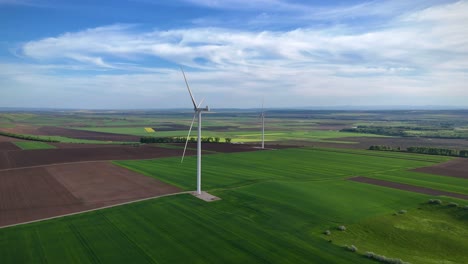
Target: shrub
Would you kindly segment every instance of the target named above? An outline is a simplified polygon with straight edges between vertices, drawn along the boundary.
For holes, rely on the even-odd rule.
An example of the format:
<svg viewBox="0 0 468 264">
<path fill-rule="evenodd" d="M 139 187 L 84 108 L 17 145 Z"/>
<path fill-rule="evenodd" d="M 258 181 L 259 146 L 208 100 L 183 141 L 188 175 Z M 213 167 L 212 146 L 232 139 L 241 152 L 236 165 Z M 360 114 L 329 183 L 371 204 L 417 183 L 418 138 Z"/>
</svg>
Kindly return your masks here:
<svg viewBox="0 0 468 264">
<path fill-rule="evenodd" d="M 342 225 L 340 227 L 339 225 L 337 229 L 341 231 L 345 231 L 346 229 L 346 227 Z"/>
<path fill-rule="evenodd" d="M 329 230 L 325 230 L 324 233 L 326 235 L 331 235 L 331 231 Z"/>
<path fill-rule="evenodd" d="M 447 205 L 450 207 L 458 207 L 458 204 L 454 202 L 451 202 Z"/>
<path fill-rule="evenodd" d="M 407 262 L 405 262 L 400 259 L 392 258 L 384 257 L 386 256 L 376 254 L 372 252 L 367 252 L 366 251 L 365 256 L 369 258 L 383 263 L 394 264 L 410 264 Z"/>
<path fill-rule="evenodd" d="M 407 212 L 407 210 L 399 210 L 398 213 L 401 214 L 406 214 Z"/>
<path fill-rule="evenodd" d="M 438 199 L 431 199 L 427 202 L 430 204 L 438 204 L 438 205 L 442 204 L 442 201 Z"/>
<path fill-rule="evenodd" d="M 352 252 L 356 252 L 358 250 L 356 246 L 353 245 L 349 246 L 346 245 L 346 247 L 345 245 L 346 249 Z"/>
</svg>

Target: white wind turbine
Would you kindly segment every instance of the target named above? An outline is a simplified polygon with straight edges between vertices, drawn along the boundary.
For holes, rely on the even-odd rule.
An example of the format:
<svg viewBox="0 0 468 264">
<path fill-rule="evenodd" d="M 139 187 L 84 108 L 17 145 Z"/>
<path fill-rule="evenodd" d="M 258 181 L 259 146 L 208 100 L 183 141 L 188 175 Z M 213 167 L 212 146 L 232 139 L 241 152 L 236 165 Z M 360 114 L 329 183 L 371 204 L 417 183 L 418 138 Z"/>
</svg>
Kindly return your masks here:
<svg viewBox="0 0 468 264">
<path fill-rule="evenodd" d="M 262 141 L 261 148 L 264 149 L 264 122 L 265 115 L 264 114 L 264 101 L 262 98 L 262 111 L 260 117 L 261 117 L 262 125 Z"/>
<path fill-rule="evenodd" d="M 203 102 L 203 98 L 198 105 L 197 105 L 189 86 L 184 72 L 182 68 L 181 69 L 182 73 L 188 90 L 194 107 L 194 113 L 195 111 L 189 130 L 188 134 L 183 153 L 181 162 L 183 162 L 187 146 L 194 121 L 196 116 L 198 116 L 198 130 L 197 153 L 197 194 L 200 195 L 201 193 L 201 122 L 202 112 L 208 112 L 210 107 L 206 106 L 205 108 L 200 108 L 200 106 Z"/>
</svg>

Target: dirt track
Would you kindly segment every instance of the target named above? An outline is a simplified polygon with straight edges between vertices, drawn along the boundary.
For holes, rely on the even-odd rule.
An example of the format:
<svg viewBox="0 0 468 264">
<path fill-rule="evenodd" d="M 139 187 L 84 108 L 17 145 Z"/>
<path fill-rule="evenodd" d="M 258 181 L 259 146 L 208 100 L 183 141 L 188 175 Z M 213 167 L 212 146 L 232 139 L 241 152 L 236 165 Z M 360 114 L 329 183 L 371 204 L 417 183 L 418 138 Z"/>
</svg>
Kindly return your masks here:
<svg viewBox="0 0 468 264">
<path fill-rule="evenodd" d="M 0 227 L 8 225 L 30 221 L 113 205 L 144 198 L 179 192 L 178 188 L 114 165 L 109 162 L 90 162 L 90 163 L 54 165 L 37 168 L 18 169 L 0 172 Z"/>
<path fill-rule="evenodd" d="M 444 191 L 423 187 L 394 182 L 376 179 L 365 177 L 358 176 L 358 177 L 349 178 L 348 180 L 381 186 L 391 188 L 424 194 L 438 196 L 442 195 L 443 196 L 447 196 L 462 199 L 468 200 L 468 195 L 450 192 Z"/>
<path fill-rule="evenodd" d="M 440 175 L 468 179 L 468 159 L 464 158 L 459 158 L 432 166 L 414 169 L 413 171 Z"/>
</svg>

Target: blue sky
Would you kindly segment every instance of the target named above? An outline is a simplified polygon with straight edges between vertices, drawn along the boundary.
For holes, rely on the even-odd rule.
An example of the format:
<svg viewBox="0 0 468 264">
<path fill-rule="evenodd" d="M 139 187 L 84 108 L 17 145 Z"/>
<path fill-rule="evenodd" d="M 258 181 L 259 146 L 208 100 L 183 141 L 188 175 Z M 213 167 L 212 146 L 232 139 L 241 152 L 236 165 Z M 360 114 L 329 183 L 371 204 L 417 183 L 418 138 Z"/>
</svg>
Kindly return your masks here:
<svg viewBox="0 0 468 264">
<path fill-rule="evenodd" d="M 190 107 L 190 101 L 178 66 L 183 66 L 197 100 L 206 97 L 205 102 L 213 108 L 230 107 L 248 108 L 260 106 L 263 96 L 267 107 L 361 106 L 436 105 L 468 107 L 468 1 L 356 1 L 220 0 L 177 0 L 167 1 L 145 0 L 110 1 L 0 0 L 0 107 L 109 108 L 169 108 Z"/>
</svg>

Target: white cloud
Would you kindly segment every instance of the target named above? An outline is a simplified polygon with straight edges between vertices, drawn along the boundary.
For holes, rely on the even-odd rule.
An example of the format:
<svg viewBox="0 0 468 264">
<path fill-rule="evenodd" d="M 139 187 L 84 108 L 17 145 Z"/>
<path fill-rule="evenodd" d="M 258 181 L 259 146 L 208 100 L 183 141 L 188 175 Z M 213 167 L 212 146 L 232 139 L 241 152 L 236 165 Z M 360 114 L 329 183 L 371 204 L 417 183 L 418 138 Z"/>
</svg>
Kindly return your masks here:
<svg viewBox="0 0 468 264">
<path fill-rule="evenodd" d="M 95 74 L 84 76 L 58 75 L 59 67 L 40 68 L 32 66 L 27 69 L 32 73 L 25 78 L 20 67 L 9 65 L 1 67 L 7 71 L 4 85 L 18 85 L 24 88 L 34 86 L 44 89 L 80 90 L 94 86 L 97 92 L 110 96 L 115 93 L 123 94 L 130 99 L 154 94 L 158 99 L 162 93 L 176 101 L 176 94 L 182 92 L 181 76 L 174 66 L 180 64 L 192 67 L 198 71 L 188 72 L 189 79 L 198 92 L 197 96 L 222 97 L 233 106 L 233 97 L 247 107 L 254 96 L 270 93 L 278 104 L 285 104 L 284 98 L 290 98 L 289 104 L 299 103 L 303 105 L 320 103 L 319 97 L 342 97 L 373 96 L 385 98 L 449 97 L 468 98 L 468 90 L 463 88 L 468 80 L 468 32 L 464 27 L 468 22 L 468 1 L 462 1 L 450 4 L 439 5 L 393 18 L 383 29 L 355 33 L 342 26 L 323 29 L 302 28 L 286 31 L 254 31 L 204 27 L 179 29 L 144 31 L 133 25 L 114 25 L 67 33 L 54 37 L 28 42 L 22 48 L 22 54 L 41 63 L 67 65 L 68 70 L 77 69 L 94 70 Z M 146 64 L 149 58 L 166 60 L 174 64 L 153 69 Z M 203 1 L 199 4 L 221 5 L 221 1 Z M 360 5 L 348 12 L 369 7 Z M 266 1 L 258 1 L 251 4 L 261 4 Z M 273 1 L 274 5 L 286 2 Z M 95 69 L 104 69 L 106 74 Z M 337 14 L 345 11 L 336 10 Z"/>
</svg>

